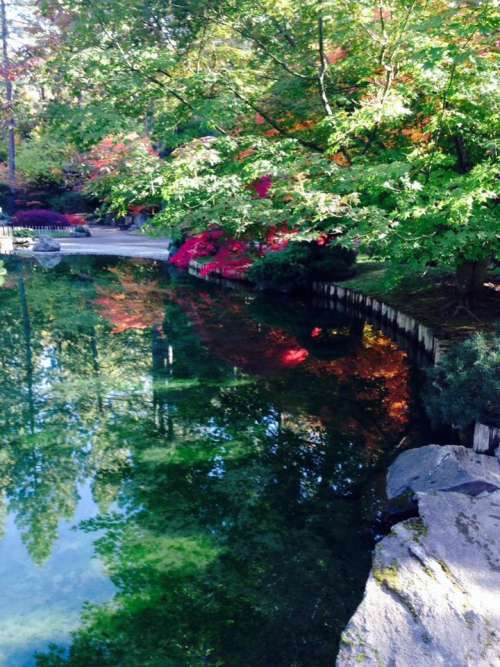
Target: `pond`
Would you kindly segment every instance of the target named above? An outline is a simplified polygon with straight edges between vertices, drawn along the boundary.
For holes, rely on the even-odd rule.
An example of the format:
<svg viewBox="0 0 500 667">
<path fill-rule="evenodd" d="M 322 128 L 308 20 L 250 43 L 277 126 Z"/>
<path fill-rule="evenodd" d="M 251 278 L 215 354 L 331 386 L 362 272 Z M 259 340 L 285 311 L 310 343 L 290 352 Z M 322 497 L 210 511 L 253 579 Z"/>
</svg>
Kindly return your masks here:
<svg viewBox="0 0 500 667">
<path fill-rule="evenodd" d="M 303 303 L 228 291 L 168 274 L 162 265 L 144 261 L 81 258 L 40 264 L 10 259 L 0 292 L 0 492 L 1 514 L 0 567 L 0 658 L 7 667 L 50 666 L 155 666 L 300 667 L 333 665 L 341 631 L 361 598 L 371 560 L 374 516 L 380 503 L 385 471 L 403 437 L 418 439 L 419 420 L 415 370 L 397 344 L 360 319 Z"/>
</svg>

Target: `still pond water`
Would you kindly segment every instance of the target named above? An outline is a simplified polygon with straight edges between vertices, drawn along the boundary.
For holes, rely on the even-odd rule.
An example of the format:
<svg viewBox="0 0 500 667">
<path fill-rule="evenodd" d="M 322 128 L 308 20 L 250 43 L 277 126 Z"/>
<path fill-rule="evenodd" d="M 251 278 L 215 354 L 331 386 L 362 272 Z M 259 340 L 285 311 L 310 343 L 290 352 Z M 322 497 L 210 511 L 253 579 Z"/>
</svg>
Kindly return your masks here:
<svg viewBox="0 0 500 667">
<path fill-rule="evenodd" d="M 147 262 L 80 258 L 48 268 L 29 262 L 9 261 L 0 300 L 0 664 L 12 667 L 69 665 L 81 667 L 202 667 L 320 667 L 334 664 L 340 632 L 362 596 L 373 543 L 371 527 L 386 469 L 400 441 L 416 424 L 413 373 L 405 354 L 390 340 L 362 321 L 309 305 L 229 292 L 168 276 L 159 266 Z"/>
</svg>

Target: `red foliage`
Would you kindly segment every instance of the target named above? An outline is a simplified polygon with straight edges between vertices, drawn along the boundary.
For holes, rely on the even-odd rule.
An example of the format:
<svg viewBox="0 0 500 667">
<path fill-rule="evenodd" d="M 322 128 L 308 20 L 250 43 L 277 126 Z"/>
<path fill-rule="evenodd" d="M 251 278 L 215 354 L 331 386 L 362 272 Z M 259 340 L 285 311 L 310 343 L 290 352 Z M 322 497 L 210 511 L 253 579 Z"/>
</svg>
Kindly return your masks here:
<svg viewBox="0 0 500 667">
<path fill-rule="evenodd" d="M 130 206 L 129 209 L 130 214 L 134 215 L 138 215 L 142 213 L 151 213 L 158 210 L 158 207 L 156 207 L 148 205 L 133 205 L 135 206 Z"/>
<path fill-rule="evenodd" d="M 117 140 L 112 137 L 106 137 L 83 158 L 84 163 L 90 170 L 89 180 L 95 180 L 101 177 L 111 174 L 121 167 L 121 166 L 134 150 L 141 149 L 152 155 L 157 155 L 156 151 L 152 147 L 148 139 L 134 136 L 129 138 L 126 142 Z"/>
<path fill-rule="evenodd" d="M 283 250 L 289 245 L 289 236 L 297 233 L 297 230 L 290 230 L 286 223 L 279 226 L 273 226 L 269 228 L 267 235 L 266 244 L 263 250 L 264 254 L 270 251 L 276 252 L 277 251 Z"/>
<path fill-rule="evenodd" d="M 267 198 L 270 190 L 272 186 L 272 177 L 269 175 L 265 175 L 251 183 L 250 186 L 257 194 L 259 198 Z"/>
<path fill-rule="evenodd" d="M 327 53 L 326 58 L 328 64 L 334 64 L 343 60 L 348 56 L 348 51 L 340 47 L 338 47 L 333 50 Z"/>
<path fill-rule="evenodd" d="M 187 239 L 174 256 L 170 258 L 169 263 L 181 269 L 187 270 L 189 266 L 190 261 L 196 259 L 209 256 L 216 254 L 218 248 L 217 243 L 224 235 L 223 230 L 207 230 L 207 231 Z"/>
<path fill-rule="evenodd" d="M 199 274 L 204 277 L 212 273 L 216 273 L 227 279 L 244 279 L 246 272 L 253 262 L 246 253 L 248 252 L 248 244 L 244 242 L 231 239 L 221 244 L 212 261 L 205 264 Z"/>
<path fill-rule="evenodd" d="M 70 223 L 67 216 L 50 210 L 42 209 L 33 209 L 29 210 L 18 211 L 15 215 L 12 222 L 13 226 L 30 228 L 31 227 L 58 227 L 63 228 L 68 227 Z"/>
<path fill-rule="evenodd" d="M 78 214 L 65 214 L 65 216 L 71 226 L 85 226 L 86 224 L 86 219 L 84 215 L 80 214 L 76 213 Z"/>
</svg>

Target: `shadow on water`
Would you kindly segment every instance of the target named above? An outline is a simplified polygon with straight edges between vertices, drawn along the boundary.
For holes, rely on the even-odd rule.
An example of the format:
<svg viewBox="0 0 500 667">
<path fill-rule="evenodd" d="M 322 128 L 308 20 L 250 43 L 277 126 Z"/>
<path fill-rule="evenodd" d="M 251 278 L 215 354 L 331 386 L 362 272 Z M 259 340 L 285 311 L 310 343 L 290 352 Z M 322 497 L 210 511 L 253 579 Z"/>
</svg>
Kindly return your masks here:
<svg viewBox="0 0 500 667">
<path fill-rule="evenodd" d="M 30 619 L 43 606 L 48 617 L 68 616 L 63 628 L 47 624 L 44 634 L 26 624 L 22 648 L 0 633 L 0 650 L 8 665 L 73 666 L 313 666 L 333 664 L 341 631 L 361 597 L 371 558 L 373 517 L 380 505 L 383 473 L 403 436 L 415 435 L 420 423 L 414 397 L 414 372 L 405 354 L 392 341 L 361 320 L 297 302 L 283 302 L 242 293 L 228 293 L 166 277 L 154 263 L 82 258 L 64 261 L 51 269 L 11 260 L 0 295 L 0 493 L 6 528 L 0 551 L 17 539 L 17 553 L 33 582 L 32 595 L 25 595 L 12 558 L 0 570 L 2 587 L 16 603 L 14 615 Z M 74 613 L 84 599 L 89 601 L 78 621 Z"/>
</svg>

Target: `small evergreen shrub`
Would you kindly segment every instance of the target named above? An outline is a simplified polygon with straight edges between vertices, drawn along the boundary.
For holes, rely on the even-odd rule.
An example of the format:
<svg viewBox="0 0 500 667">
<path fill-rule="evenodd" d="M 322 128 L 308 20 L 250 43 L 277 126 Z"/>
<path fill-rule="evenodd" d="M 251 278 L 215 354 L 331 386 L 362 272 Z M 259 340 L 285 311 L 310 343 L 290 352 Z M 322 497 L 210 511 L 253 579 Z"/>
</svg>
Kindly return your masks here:
<svg viewBox="0 0 500 667">
<path fill-rule="evenodd" d="M 13 218 L 12 223 L 13 226 L 30 228 L 35 227 L 58 227 L 63 228 L 71 226 L 65 215 L 50 210 L 42 209 L 33 209 L 29 210 L 18 211 Z"/>
<path fill-rule="evenodd" d="M 355 252 L 334 244 L 322 245 L 312 243 L 292 242 L 283 250 L 269 253 L 255 262 L 248 271 L 247 275 L 248 279 L 267 289 L 279 291 L 293 291 L 304 287 L 315 280 L 341 280 L 352 276 L 354 272 L 353 267 L 356 256 Z"/>
<path fill-rule="evenodd" d="M 466 429 L 476 421 L 500 418 L 500 332 L 494 334 L 478 334 L 451 349 L 435 367 L 429 370 L 424 402 L 427 413 L 435 424 L 450 425 L 460 430 Z"/>
<path fill-rule="evenodd" d="M 14 229 L 13 232 L 13 237 L 16 238 L 35 238 L 35 233 L 32 231 L 25 229 Z"/>
<path fill-rule="evenodd" d="M 293 291 L 305 287 L 308 282 L 310 271 L 307 264 L 309 256 L 309 251 L 305 245 L 295 243 L 290 245 L 283 251 L 271 252 L 254 262 L 247 272 L 247 278 L 262 288 L 277 291 Z"/>
</svg>

